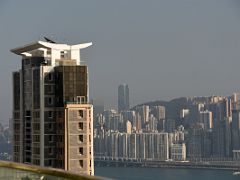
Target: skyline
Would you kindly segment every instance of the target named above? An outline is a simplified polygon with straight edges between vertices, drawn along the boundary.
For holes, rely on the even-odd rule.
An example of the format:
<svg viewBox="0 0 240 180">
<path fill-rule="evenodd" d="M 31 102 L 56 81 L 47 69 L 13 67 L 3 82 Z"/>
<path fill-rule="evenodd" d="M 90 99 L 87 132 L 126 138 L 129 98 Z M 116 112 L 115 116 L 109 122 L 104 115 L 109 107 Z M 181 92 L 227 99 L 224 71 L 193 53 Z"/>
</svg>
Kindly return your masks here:
<svg viewBox="0 0 240 180">
<path fill-rule="evenodd" d="M 89 67 L 90 77 L 90 93 L 93 99 L 100 98 L 107 107 L 117 107 L 117 88 L 119 84 L 126 83 L 130 86 L 130 106 L 148 101 L 157 100 L 168 100 L 176 97 L 189 96 L 206 96 L 214 94 L 221 95 L 229 94 L 240 89 L 238 77 L 239 75 L 238 68 L 240 56 L 240 38 L 239 33 L 240 25 L 239 3 L 235 0 L 212 0 L 196 1 L 184 0 L 180 2 L 176 0 L 170 1 L 153 1 L 149 2 L 141 1 L 123 1 L 119 2 L 103 1 L 90 1 L 86 2 L 72 1 L 72 3 L 61 1 L 50 1 L 32 2 L 28 0 L 18 2 L 0 1 L 0 19 L 2 23 L 0 31 L 0 51 L 2 60 L 0 81 L 2 85 L 0 93 L 0 109 L 1 117 L 0 121 L 6 123 L 11 116 L 12 105 L 11 86 L 12 82 L 11 75 L 12 70 L 17 68 L 21 63 L 16 56 L 11 54 L 10 49 L 19 45 L 37 40 L 46 36 L 60 43 L 69 43 L 86 42 L 93 40 L 94 47 L 82 51 L 82 58 Z M 65 42 L 67 38 L 71 42 Z"/>
</svg>

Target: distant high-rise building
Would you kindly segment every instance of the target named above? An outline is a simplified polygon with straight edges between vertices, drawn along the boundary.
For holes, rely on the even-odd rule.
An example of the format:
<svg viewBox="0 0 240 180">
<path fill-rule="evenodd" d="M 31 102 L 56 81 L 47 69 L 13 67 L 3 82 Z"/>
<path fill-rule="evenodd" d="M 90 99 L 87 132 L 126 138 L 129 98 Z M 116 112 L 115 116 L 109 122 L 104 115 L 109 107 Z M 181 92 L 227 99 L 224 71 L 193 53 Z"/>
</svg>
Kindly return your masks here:
<svg viewBox="0 0 240 180">
<path fill-rule="evenodd" d="M 155 117 L 151 114 L 149 118 L 149 122 L 148 123 L 149 127 L 148 131 L 152 132 L 156 132 L 157 130 L 157 121 Z"/>
<path fill-rule="evenodd" d="M 239 141 L 240 137 L 240 109 L 234 109 L 232 112 L 232 121 L 231 125 L 232 129 L 232 146 L 233 150 L 240 150 L 240 139 Z"/>
<path fill-rule="evenodd" d="M 207 130 L 212 129 L 212 112 L 207 110 L 205 111 L 200 111 L 199 116 L 199 120 L 201 124 L 202 122 L 204 126 L 205 127 L 203 128 Z"/>
<path fill-rule="evenodd" d="M 131 134 L 132 130 L 132 125 L 130 121 L 127 121 L 126 124 L 126 132 L 127 134 Z"/>
<path fill-rule="evenodd" d="M 175 124 L 175 120 L 173 119 L 167 119 L 165 122 L 164 127 L 165 125 L 164 130 L 169 133 L 174 132 L 176 125 Z"/>
<path fill-rule="evenodd" d="M 134 115 L 132 127 L 135 132 L 142 132 L 142 126 L 141 117 L 139 113 L 134 113 Z"/>
<path fill-rule="evenodd" d="M 231 97 L 231 99 L 235 104 L 237 102 L 238 98 L 238 93 L 233 93 Z"/>
<path fill-rule="evenodd" d="M 190 112 L 190 110 L 188 109 L 181 109 L 180 112 L 180 118 L 185 118 L 189 116 Z"/>
<path fill-rule="evenodd" d="M 141 118 L 142 125 L 145 126 L 146 122 L 147 124 L 149 120 L 149 116 L 150 110 L 149 106 L 145 105 L 143 105 L 137 108 L 137 112 L 140 114 Z"/>
<path fill-rule="evenodd" d="M 165 119 L 165 107 L 163 106 L 154 106 L 152 110 L 152 114 L 158 119 L 156 120 L 161 120 Z"/>
<path fill-rule="evenodd" d="M 232 155 L 231 148 L 231 140 L 230 123 L 231 119 L 227 118 L 226 118 L 215 125 L 217 126 L 213 128 L 212 135 L 213 140 L 212 143 L 212 151 L 213 157 L 221 157 L 219 158 L 226 157 L 230 157 L 228 156 Z M 239 136 L 237 140 L 238 142 L 239 140 Z M 236 145 L 235 142 L 234 145 Z"/>
<path fill-rule="evenodd" d="M 22 68 L 18 71 L 13 73 L 13 161 L 18 162 L 64 169 L 77 173 L 94 175 L 93 146 L 93 106 L 89 104 L 88 69 L 86 65 L 82 65 L 80 58 L 80 50 L 89 47 L 92 43 L 74 45 L 60 44 L 49 42 L 38 41 L 38 42 L 23 46 L 12 50 L 13 53 L 22 56 Z"/>
<path fill-rule="evenodd" d="M 171 147 L 171 159 L 173 159 L 175 161 L 185 161 L 186 159 L 186 147 L 184 143 L 180 144 L 172 144 Z"/>
<path fill-rule="evenodd" d="M 118 88 L 118 110 L 119 112 L 129 110 L 129 89 L 127 84 L 121 84 Z"/>
<path fill-rule="evenodd" d="M 187 155 L 190 159 L 194 159 L 201 158 L 203 154 L 203 147 L 202 149 L 203 143 L 203 136 L 204 130 L 202 122 L 201 124 L 195 124 L 190 128 L 188 136 L 187 147 Z"/>
</svg>

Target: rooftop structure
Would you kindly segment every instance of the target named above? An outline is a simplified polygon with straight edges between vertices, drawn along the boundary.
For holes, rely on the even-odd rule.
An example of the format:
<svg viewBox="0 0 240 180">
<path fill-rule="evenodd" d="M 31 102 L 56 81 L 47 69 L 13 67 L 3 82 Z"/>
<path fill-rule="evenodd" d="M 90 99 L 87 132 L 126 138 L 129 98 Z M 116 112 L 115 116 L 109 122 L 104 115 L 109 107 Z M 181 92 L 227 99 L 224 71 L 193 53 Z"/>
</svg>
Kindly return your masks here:
<svg viewBox="0 0 240 180">
<path fill-rule="evenodd" d="M 74 45 L 60 44 L 53 43 L 41 41 L 36 41 L 38 42 L 33 43 L 20 47 L 10 50 L 15 54 L 27 57 L 35 57 L 33 56 L 41 57 L 45 57 L 47 61 L 50 61 L 49 65 L 55 66 L 56 60 L 59 59 L 68 59 L 75 60 L 78 66 L 79 64 L 80 66 L 80 50 L 88 47 L 92 45 L 92 43 L 86 43 Z"/>
</svg>

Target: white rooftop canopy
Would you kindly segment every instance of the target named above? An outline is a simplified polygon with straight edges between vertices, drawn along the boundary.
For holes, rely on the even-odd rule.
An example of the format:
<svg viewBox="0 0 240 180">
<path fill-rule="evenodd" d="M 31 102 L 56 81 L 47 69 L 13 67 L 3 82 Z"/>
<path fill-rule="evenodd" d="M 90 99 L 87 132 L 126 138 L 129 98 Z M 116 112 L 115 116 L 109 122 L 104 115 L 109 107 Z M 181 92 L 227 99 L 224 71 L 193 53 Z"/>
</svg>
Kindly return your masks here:
<svg viewBox="0 0 240 180">
<path fill-rule="evenodd" d="M 64 51 L 65 50 L 78 50 L 86 48 L 92 45 L 92 42 L 88 43 L 79 44 L 75 45 L 59 44 L 47 42 L 42 41 L 38 41 L 34 43 L 33 43 L 20 47 L 13 49 L 10 51 L 18 55 L 22 55 L 22 53 L 23 53 L 34 50 L 41 48 L 44 48 L 58 50 Z"/>
</svg>

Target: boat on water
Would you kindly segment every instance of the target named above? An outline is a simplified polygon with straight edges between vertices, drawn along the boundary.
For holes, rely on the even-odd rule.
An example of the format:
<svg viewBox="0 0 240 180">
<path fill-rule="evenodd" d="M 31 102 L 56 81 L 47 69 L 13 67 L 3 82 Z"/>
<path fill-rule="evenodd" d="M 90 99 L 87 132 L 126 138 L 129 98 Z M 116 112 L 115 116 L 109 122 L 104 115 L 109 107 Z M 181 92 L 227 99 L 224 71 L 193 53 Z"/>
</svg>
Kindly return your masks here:
<svg viewBox="0 0 240 180">
<path fill-rule="evenodd" d="M 237 172 L 233 172 L 233 175 L 238 175 L 239 176 L 240 175 L 240 171 L 235 171 Z"/>
</svg>

